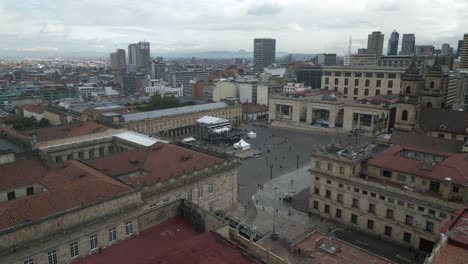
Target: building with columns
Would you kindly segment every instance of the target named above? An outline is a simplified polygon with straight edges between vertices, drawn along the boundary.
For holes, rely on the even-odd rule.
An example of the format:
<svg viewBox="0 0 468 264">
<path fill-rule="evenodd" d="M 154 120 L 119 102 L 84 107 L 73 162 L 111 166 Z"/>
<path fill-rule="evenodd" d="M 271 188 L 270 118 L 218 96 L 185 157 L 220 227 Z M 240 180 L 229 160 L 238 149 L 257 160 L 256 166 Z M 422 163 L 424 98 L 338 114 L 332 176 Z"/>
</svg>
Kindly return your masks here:
<svg viewBox="0 0 468 264">
<path fill-rule="evenodd" d="M 103 114 L 100 119 L 104 124 L 117 125 L 127 128 L 129 130 L 148 135 L 157 135 L 165 137 L 175 137 L 197 133 L 201 130 L 196 120 L 204 116 L 210 116 L 227 119 L 234 125 L 239 125 L 242 117 L 242 106 L 234 100 L 229 100 L 221 102 L 189 106 L 129 114 L 107 113 Z"/>
<path fill-rule="evenodd" d="M 373 153 L 372 146 L 360 146 L 354 147 L 338 145 L 319 146 L 313 153 L 311 161 L 310 196 L 310 213 L 331 219 L 352 228 L 377 236 L 381 239 L 392 241 L 405 246 L 430 252 L 439 238 L 439 229 L 452 219 L 455 213 L 468 199 L 468 160 L 465 154 L 448 153 L 415 147 L 395 145 L 379 153 Z"/>
</svg>

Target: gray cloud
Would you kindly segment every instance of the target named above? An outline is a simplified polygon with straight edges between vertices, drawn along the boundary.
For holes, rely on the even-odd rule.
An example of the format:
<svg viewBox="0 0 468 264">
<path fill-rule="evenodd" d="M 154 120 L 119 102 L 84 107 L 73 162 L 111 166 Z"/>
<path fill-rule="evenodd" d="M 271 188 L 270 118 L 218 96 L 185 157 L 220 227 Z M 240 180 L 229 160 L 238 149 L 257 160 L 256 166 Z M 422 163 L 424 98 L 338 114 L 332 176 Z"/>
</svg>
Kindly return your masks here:
<svg viewBox="0 0 468 264">
<path fill-rule="evenodd" d="M 247 10 L 247 14 L 249 15 L 258 16 L 262 16 L 273 15 L 277 14 L 281 12 L 281 8 L 278 4 L 272 3 L 262 3 L 264 4 L 256 5 L 255 5 L 251 7 Z"/>
<path fill-rule="evenodd" d="M 52 0 L 23 0 L 21 1 L 0 1 L 0 55 L 6 55 L 10 52 L 31 52 L 35 51 L 56 52 L 62 54 L 78 52 L 98 53 L 107 54 L 117 46 L 124 48 L 130 43 L 145 40 L 150 41 L 153 55 L 169 51 L 252 50 L 252 39 L 256 37 L 270 37 L 277 38 L 277 51 L 309 53 L 332 52 L 343 54 L 347 51 L 349 35 L 353 37 L 353 50 L 364 47 L 368 34 L 372 31 L 382 31 L 385 35 L 385 45 L 390 33 L 395 29 L 401 33 L 415 33 L 417 44 L 431 44 L 438 46 L 446 42 L 456 46 L 456 40 L 460 39 L 468 28 L 468 17 L 464 13 L 468 8 L 468 0 L 389 0 L 385 1 L 365 0 L 331 0 L 322 1 L 298 0 L 202 0 L 198 1 L 186 0 L 157 0 L 138 2 L 127 0 L 86 0 L 74 1 Z"/>
</svg>

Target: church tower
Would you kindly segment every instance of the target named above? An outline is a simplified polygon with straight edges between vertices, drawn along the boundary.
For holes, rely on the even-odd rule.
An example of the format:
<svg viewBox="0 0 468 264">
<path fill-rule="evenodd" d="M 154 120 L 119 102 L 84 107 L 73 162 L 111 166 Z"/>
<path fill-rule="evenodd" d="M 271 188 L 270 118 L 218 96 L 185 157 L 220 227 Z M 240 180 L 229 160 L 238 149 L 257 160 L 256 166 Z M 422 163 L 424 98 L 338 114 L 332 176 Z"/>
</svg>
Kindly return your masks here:
<svg viewBox="0 0 468 264">
<path fill-rule="evenodd" d="M 425 84 L 423 88 L 420 92 L 421 98 L 421 108 L 440 108 L 444 107 L 445 102 L 444 96 L 446 92 L 448 81 L 447 74 L 446 76 L 442 70 L 442 67 L 440 66 L 438 56 L 435 60 L 434 65 L 430 66 L 425 76 Z"/>
<path fill-rule="evenodd" d="M 399 98 L 398 102 L 396 105 L 395 128 L 401 130 L 410 131 L 414 128 L 418 119 L 418 111 L 420 107 L 421 103 L 421 97 L 420 93 L 424 86 L 424 81 L 421 74 L 419 69 L 416 64 L 416 59 L 413 55 L 412 61 L 410 65 L 402 76 Z"/>
</svg>

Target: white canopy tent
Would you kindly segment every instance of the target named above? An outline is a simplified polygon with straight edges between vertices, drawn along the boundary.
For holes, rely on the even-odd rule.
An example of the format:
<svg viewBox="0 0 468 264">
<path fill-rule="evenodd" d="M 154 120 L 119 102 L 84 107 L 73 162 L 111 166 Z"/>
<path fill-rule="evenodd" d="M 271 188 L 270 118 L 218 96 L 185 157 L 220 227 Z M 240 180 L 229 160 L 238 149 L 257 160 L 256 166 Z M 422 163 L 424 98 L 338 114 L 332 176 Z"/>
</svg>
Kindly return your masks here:
<svg viewBox="0 0 468 264">
<path fill-rule="evenodd" d="M 251 138 L 256 138 L 256 133 L 252 131 L 249 131 L 251 132 L 247 133 L 248 138 L 253 139 Z"/>
<path fill-rule="evenodd" d="M 238 150 L 246 150 L 250 149 L 250 144 L 246 142 L 242 139 L 238 142 L 233 144 L 233 147 Z"/>
<path fill-rule="evenodd" d="M 184 138 L 182 141 L 182 143 L 187 143 L 192 142 L 196 140 L 194 137 L 187 137 L 189 138 Z"/>
</svg>

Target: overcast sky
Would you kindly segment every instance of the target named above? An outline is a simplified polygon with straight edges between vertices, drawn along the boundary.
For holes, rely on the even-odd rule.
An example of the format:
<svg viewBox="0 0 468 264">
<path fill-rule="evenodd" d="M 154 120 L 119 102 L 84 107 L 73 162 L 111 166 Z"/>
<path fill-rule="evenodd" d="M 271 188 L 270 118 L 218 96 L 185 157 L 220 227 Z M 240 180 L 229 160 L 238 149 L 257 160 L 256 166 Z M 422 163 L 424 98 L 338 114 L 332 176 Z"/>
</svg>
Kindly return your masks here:
<svg viewBox="0 0 468 264">
<path fill-rule="evenodd" d="M 242 49 L 251 51 L 254 37 L 271 37 L 277 39 L 277 51 L 301 53 L 335 52 L 339 54 L 346 52 L 350 35 L 353 39 L 353 51 L 366 46 L 367 36 L 371 31 L 382 31 L 385 35 L 385 48 L 391 32 L 395 29 L 400 33 L 400 44 L 403 33 L 416 33 L 416 44 L 432 44 L 437 47 L 446 42 L 456 46 L 457 40 L 462 38 L 464 33 L 468 33 L 468 0 L 277 0 L 273 1 L 255 0 L 150 0 L 142 1 L 108 0 L 0 0 L 0 54 L 37 52 L 42 51 L 56 51 L 60 53 L 95 51 L 99 53 L 108 53 L 115 49 L 115 45 L 125 49 L 128 43 L 146 40 L 151 42 L 152 55 L 169 52 L 225 50 L 236 51 Z"/>
</svg>

